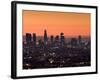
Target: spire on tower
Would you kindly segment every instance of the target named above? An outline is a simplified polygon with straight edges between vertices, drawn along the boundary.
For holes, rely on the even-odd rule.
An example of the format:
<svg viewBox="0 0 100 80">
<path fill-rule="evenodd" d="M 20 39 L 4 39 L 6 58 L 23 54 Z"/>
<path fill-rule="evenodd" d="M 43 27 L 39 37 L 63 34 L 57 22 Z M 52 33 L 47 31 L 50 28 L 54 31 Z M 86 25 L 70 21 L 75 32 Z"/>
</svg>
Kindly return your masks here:
<svg viewBox="0 0 100 80">
<path fill-rule="evenodd" d="M 48 39 L 47 34 L 46 28 L 44 31 L 44 44 L 47 44 Z"/>
</svg>

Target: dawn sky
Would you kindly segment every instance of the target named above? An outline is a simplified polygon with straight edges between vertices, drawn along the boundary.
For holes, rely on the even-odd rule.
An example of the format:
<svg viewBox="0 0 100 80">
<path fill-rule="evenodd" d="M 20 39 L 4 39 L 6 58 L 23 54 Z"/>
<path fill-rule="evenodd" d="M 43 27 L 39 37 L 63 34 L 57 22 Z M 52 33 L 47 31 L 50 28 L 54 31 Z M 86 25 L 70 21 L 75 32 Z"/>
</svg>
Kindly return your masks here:
<svg viewBox="0 0 100 80">
<path fill-rule="evenodd" d="M 25 35 L 27 33 L 36 33 L 37 36 L 43 36 L 44 32 L 44 29 L 46 29 L 49 36 L 52 35 L 58 35 L 62 32 L 63 32 L 65 36 L 76 36 L 80 35 L 85 36 L 90 36 L 90 25 L 91 27 L 90 23 L 91 25 L 90 20 L 91 20 L 90 18 L 90 14 L 88 13 L 77 13 L 65 12 L 67 13 L 63 12 L 51 12 L 47 11 L 49 12 L 45 11 L 33 11 L 23 10 L 23 35 Z"/>
</svg>

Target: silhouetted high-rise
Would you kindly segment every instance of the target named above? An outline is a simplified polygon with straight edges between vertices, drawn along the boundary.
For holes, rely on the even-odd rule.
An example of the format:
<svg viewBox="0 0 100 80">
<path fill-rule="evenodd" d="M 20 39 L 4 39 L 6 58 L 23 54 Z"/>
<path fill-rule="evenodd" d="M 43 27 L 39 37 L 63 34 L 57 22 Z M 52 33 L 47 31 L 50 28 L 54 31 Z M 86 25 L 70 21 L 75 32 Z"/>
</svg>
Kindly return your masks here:
<svg viewBox="0 0 100 80">
<path fill-rule="evenodd" d="M 56 35 L 55 40 L 55 42 L 59 42 L 59 35 Z"/>
<path fill-rule="evenodd" d="M 77 46 L 77 39 L 76 38 L 72 38 L 71 40 L 71 44 L 73 47 Z"/>
<path fill-rule="evenodd" d="M 82 38 L 79 34 L 78 39 L 78 43 L 81 44 L 82 40 Z"/>
<path fill-rule="evenodd" d="M 54 41 L 54 36 L 52 34 L 50 38 L 51 42 L 52 44 Z"/>
<path fill-rule="evenodd" d="M 65 44 L 65 40 L 64 33 L 60 33 L 60 41 L 63 46 Z"/>
<path fill-rule="evenodd" d="M 32 37 L 30 33 L 26 33 L 26 43 L 29 44 L 30 44 Z"/>
<path fill-rule="evenodd" d="M 47 32 L 48 31 L 44 30 L 44 44 L 47 44 L 48 41 Z"/>
<path fill-rule="evenodd" d="M 36 47 L 36 33 L 33 33 L 33 46 Z"/>
</svg>

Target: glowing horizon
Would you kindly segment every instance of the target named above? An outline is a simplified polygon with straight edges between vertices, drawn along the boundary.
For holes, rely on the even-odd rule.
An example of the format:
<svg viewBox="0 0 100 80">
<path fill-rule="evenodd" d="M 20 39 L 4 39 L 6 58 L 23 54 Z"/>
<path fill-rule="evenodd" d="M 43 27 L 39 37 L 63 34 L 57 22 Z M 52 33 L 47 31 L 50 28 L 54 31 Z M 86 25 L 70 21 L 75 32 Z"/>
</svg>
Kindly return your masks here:
<svg viewBox="0 0 100 80">
<path fill-rule="evenodd" d="M 81 13 L 65 12 L 55 12 L 51 11 L 53 12 L 49 11 L 33 11 L 23 10 L 23 35 L 25 35 L 27 33 L 36 33 L 37 36 L 42 36 L 44 35 L 44 31 L 46 28 L 48 36 L 52 35 L 57 36 L 55 35 L 60 35 L 61 32 L 63 32 L 65 36 L 73 36 L 71 37 L 80 35 L 83 36 L 90 36 L 90 19 L 91 21 L 90 16 L 90 14 L 88 13 Z"/>
</svg>

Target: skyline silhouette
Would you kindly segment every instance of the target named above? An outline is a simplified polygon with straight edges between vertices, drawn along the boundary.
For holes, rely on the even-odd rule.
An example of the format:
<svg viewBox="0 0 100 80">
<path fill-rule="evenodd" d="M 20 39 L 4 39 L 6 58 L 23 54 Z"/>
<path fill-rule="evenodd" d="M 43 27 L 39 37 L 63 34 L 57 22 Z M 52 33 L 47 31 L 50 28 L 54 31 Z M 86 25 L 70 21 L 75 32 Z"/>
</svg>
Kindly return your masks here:
<svg viewBox="0 0 100 80">
<path fill-rule="evenodd" d="M 62 32 L 66 35 L 64 36 L 76 36 L 80 35 L 85 36 L 90 36 L 91 29 L 90 28 L 91 24 L 90 26 L 91 22 L 90 24 L 90 17 L 91 17 L 89 13 L 81 13 L 65 12 L 60 12 L 44 11 L 31 11 L 23 10 L 23 35 L 25 35 L 27 33 L 33 33 L 33 32 L 37 34 L 38 36 L 42 36 L 43 34 L 44 29 L 48 30 L 48 36 L 53 35 L 55 35 L 53 36 L 60 34 L 58 33 Z"/>
<path fill-rule="evenodd" d="M 38 38 L 36 33 L 30 34 L 31 33 L 26 33 L 25 37 L 25 41 L 23 38 L 23 69 L 29 69 L 42 68 L 46 68 L 63 67 L 73 67 L 77 66 L 75 67 L 82 66 L 90 66 L 91 64 L 91 60 L 90 55 L 91 55 L 90 51 L 91 49 L 90 44 L 91 46 L 91 40 L 89 39 L 86 40 L 82 38 L 84 37 L 80 35 L 76 38 L 70 38 L 69 42 L 68 39 L 65 39 L 65 36 L 63 32 L 61 32 L 57 35 L 56 36 L 52 35 L 49 37 L 48 38 L 48 33 L 46 29 L 45 28 L 44 33 L 42 39 L 40 37 L 40 39 Z"/>
<path fill-rule="evenodd" d="M 45 42 L 46 41 L 50 40 L 51 39 L 55 38 L 55 39 L 60 38 L 61 36 L 63 36 L 63 38 L 65 39 L 65 42 L 66 42 L 66 40 L 69 41 L 70 39 L 76 38 L 77 39 L 77 38 L 81 38 L 82 37 L 83 40 L 87 40 L 87 41 L 90 40 L 91 38 L 90 36 L 82 36 L 82 35 L 78 35 L 78 36 L 70 36 L 70 37 L 68 36 L 66 37 L 65 34 L 63 32 L 60 32 L 59 34 L 56 35 L 50 35 L 50 36 L 48 36 L 48 31 L 46 29 L 44 29 L 44 32 L 42 36 L 38 36 L 38 34 L 35 33 L 27 33 L 23 36 L 23 41 L 25 41 L 27 36 L 27 34 L 30 38 L 32 38 L 33 41 L 35 37 L 35 40 L 37 42 L 37 40 L 41 40 Z M 37 40 L 36 40 L 37 37 Z M 33 37 L 33 38 L 32 38 Z"/>
</svg>

